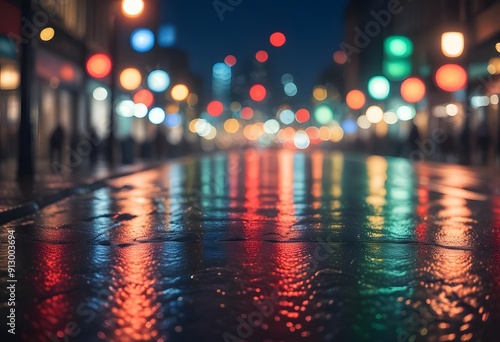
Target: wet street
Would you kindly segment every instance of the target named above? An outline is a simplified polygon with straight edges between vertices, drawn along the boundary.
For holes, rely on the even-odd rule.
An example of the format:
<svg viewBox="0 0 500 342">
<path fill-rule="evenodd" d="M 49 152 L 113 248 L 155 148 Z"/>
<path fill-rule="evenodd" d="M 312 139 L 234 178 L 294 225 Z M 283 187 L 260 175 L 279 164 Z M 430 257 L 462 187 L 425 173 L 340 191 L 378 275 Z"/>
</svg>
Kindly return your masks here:
<svg viewBox="0 0 500 342">
<path fill-rule="evenodd" d="M 16 251 L 16 337 L 26 341 L 396 341 L 497 341 L 500 334 L 500 176 L 489 171 L 451 165 L 425 164 L 411 165 L 406 159 L 356 156 L 324 151 L 298 152 L 283 150 L 246 150 L 179 159 L 162 167 L 107 181 L 107 186 L 90 193 L 71 197 L 43 209 L 31 216 L 3 225 L 1 232 L 1 259 L 7 260 L 7 235 L 9 229 L 15 229 Z M 8 266 L 3 261 L 1 271 L 3 309 L 7 309 Z"/>
</svg>

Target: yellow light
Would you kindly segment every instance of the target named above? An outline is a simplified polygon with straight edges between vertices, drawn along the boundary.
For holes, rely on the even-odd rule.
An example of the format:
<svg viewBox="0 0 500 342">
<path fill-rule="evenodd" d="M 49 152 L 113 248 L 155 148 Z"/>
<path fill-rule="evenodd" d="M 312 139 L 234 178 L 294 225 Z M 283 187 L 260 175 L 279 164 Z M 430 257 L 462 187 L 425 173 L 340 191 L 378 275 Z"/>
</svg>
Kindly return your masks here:
<svg viewBox="0 0 500 342">
<path fill-rule="evenodd" d="M 54 37 L 55 33 L 54 29 L 51 27 L 46 27 L 48 28 L 44 28 L 40 33 L 40 39 L 43 41 L 49 41 Z"/>
<path fill-rule="evenodd" d="M 127 90 L 132 91 L 138 88 L 142 82 L 142 78 L 141 74 L 137 69 L 133 68 L 128 68 L 124 70 L 123 70 L 121 74 L 120 75 L 120 83 L 123 88 L 123 89 Z"/>
<path fill-rule="evenodd" d="M 447 32 L 442 35 L 441 43 L 442 49 L 443 54 L 447 57 L 453 58 L 460 57 L 464 50 L 464 35 L 459 32 Z"/>
<path fill-rule="evenodd" d="M 19 72 L 15 67 L 11 65 L 7 65 L 7 66 L 2 67 L 0 71 L 0 89 L 3 90 L 13 90 L 18 88 L 20 83 L 20 76 Z"/>
<path fill-rule="evenodd" d="M 178 84 L 173 87 L 171 91 L 171 96 L 173 100 L 178 101 L 183 101 L 187 98 L 189 94 L 189 90 L 186 85 L 182 84 Z"/>
<path fill-rule="evenodd" d="M 325 126 L 321 126 L 319 130 L 319 136 L 320 140 L 325 141 L 331 140 L 330 139 L 330 131 L 329 127 Z"/>
<path fill-rule="evenodd" d="M 240 127 L 240 126 L 239 122 L 235 119 L 233 118 L 229 118 L 231 119 L 226 120 L 224 124 L 224 127 L 225 131 L 231 134 L 237 133 Z"/>
<path fill-rule="evenodd" d="M 495 94 L 490 97 L 490 103 L 494 105 L 498 105 L 500 101 L 499 95 Z"/>
<path fill-rule="evenodd" d="M 500 58 L 493 58 L 489 60 L 489 64 L 487 69 L 489 73 L 493 75 L 498 74 L 500 74 Z"/>
<path fill-rule="evenodd" d="M 342 140 L 344 136 L 344 132 L 342 128 L 339 126 L 334 126 L 331 130 L 331 135 L 330 140 L 333 142 L 338 142 Z"/>
<path fill-rule="evenodd" d="M 122 5 L 122 10 L 124 14 L 130 17 L 135 17 L 141 14 L 144 9 L 144 4 L 143 0 L 123 0 Z"/>
<path fill-rule="evenodd" d="M 172 114 L 179 113 L 179 105 L 175 104 L 168 104 L 166 108 L 166 113 L 168 114 Z"/>
<path fill-rule="evenodd" d="M 327 90 L 322 86 L 315 86 L 313 90 L 313 97 L 318 101 L 322 101 L 326 99 L 328 95 Z"/>
<path fill-rule="evenodd" d="M 500 54 L 500 42 L 498 43 L 497 43 L 495 47 L 496 47 L 497 52 L 499 52 Z"/>
<path fill-rule="evenodd" d="M 196 123 L 200 120 L 198 119 L 193 119 L 189 124 L 189 129 L 192 133 L 196 133 Z"/>
</svg>

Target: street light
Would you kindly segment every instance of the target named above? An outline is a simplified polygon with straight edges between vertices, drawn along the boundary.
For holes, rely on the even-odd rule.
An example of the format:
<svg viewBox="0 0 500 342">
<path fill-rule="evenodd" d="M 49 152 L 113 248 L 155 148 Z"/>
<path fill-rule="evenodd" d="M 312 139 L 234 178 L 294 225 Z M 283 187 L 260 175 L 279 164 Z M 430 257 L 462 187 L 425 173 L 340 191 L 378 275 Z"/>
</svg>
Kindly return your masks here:
<svg viewBox="0 0 500 342">
<path fill-rule="evenodd" d="M 442 51 L 445 56 L 451 58 L 455 58 L 459 57 L 463 54 L 465 45 L 464 40 L 464 35 L 459 32 L 447 32 L 442 34 L 441 43 Z"/>
</svg>

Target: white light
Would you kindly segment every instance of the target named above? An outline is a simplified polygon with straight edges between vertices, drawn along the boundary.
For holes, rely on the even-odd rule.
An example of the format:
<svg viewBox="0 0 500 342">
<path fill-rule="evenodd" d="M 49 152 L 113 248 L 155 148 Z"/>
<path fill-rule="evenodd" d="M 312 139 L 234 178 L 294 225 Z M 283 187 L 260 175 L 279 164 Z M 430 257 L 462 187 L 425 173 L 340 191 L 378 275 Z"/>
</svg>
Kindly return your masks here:
<svg viewBox="0 0 500 342">
<path fill-rule="evenodd" d="M 157 125 L 162 123 L 165 119 L 165 111 L 162 109 L 158 107 L 155 107 L 150 110 L 148 117 L 151 123 L 155 124 Z"/>
<path fill-rule="evenodd" d="M 488 106 L 490 102 L 490 98 L 487 96 L 472 96 L 471 101 L 471 106 L 474 108 L 486 107 Z"/>
<path fill-rule="evenodd" d="M 284 91 L 287 96 L 292 97 L 296 95 L 298 91 L 297 86 L 293 83 L 287 83 L 284 87 Z"/>
<path fill-rule="evenodd" d="M 357 123 L 360 128 L 363 129 L 367 129 L 371 127 L 371 123 L 364 114 L 357 119 Z"/>
<path fill-rule="evenodd" d="M 135 108 L 134 116 L 138 118 L 143 118 L 147 115 L 148 111 L 148 107 L 145 104 L 141 103 L 137 103 L 139 104 L 135 104 L 134 108 Z"/>
<path fill-rule="evenodd" d="M 411 106 L 404 105 L 404 106 L 399 107 L 397 110 L 397 115 L 399 119 L 400 120 L 404 121 L 408 121 L 414 118 L 416 114 L 416 113 L 415 109 Z"/>
<path fill-rule="evenodd" d="M 461 56 L 464 50 L 464 35 L 459 32 L 447 32 L 442 35 L 442 51 L 445 56 L 452 58 Z"/>
<path fill-rule="evenodd" d="M 305 149 L 310 146 L 310 141 L 308 136 L 306 132 L 304 131 L 298 131 L 294 136 L 294 144 L 296 148 L 301 149 Z"/>
<path fill-rule="evenodd" d="M 452 117 L 457 115 L 459 111 L 458 106 L 454 104 L 448 104 L 446 107 L 446 111 L 447 115 L 451 116 Z"/>
<path fill-rule="evenodd" d="M 500 100 L 498 95 L 495 94 L 490 97 L 490 103 L 494 105 L 500 104 L 499 103 L 500 101 L 498 100 Z"/>
<path fill-rule="evenodd" d="M 116 107 L 116 111 L 118 115 L 125 117 L 132 117 L 134 114 L 135 107 L 135 103 L 133 101 L 129 100 L 126 100 L 119 102 Z"/>
<path fill-rule="evenodd" d="M 93 92 L 93 98 L 98 101 L 103 101 L 107 99 L 108 95 L 108 91 L 103 87 L 97 87 Z"/>
<path fill-rule="evenodd" d="M 382 109 L 383 108 L 381 108 L 377 106 L 372 106 L 368 108 L 366 112 L 366 117 L 370 122 L 375 124 L 380 122 L 381 121 L 382 121 L 384 113 Z"/>
<path fill-rule="evenodd" d="M 385 112 L 383 118 L 384 122 L 390 125 L 396 124 L 398 122 L 398 118 L 396 114 L 397 113 L 391 112 Z"/>
<path fill-rule="evenodd" d="M 165 71 L 161 70 L 156 70 L 151 72 L 148 76 L 147 80 L 148 86 L 152 91 L 157 92 L 162 92 L 166 90 L 170 84 L 170 78 L 169 76 Z"/>
<path fill-rule="evenodd" d="M 212 140 L 216 137 L 217 133 L 217 129 L 211 125 L 209 125 L 209 133 L 204 136 L 203 137 L 208 140 Z"/>
<path fill-rule="evenodd" d="M 143 10 L 144 8 L 144 4 L 143 0 L 124 0 L 122 4 L 122 8 L 125 14 L 132 17 L 139 15 Z"/>
<path fill-rule="evenodd" d="M 270 119 L 264 123 L 264 131 L 268 134 L 275 134 L 279 131 L 280 127 L 280 125 L 278 121 L 274 119 Z"/>
<path fill-rule="evenodd" d="M 292 110 L 286 109 L 284 110 L 282 110 L 279 115 L 279 118 L 283 123 L 284 124 L 288 125 L 292 123 L 295 119 L 295 115 Z"/>
</svg>

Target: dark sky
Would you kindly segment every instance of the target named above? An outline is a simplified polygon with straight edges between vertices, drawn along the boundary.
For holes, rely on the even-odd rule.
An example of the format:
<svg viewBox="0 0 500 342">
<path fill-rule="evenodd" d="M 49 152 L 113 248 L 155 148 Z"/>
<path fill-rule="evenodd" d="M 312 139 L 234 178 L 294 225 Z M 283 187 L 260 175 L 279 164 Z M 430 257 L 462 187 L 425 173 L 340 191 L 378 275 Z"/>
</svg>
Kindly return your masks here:
<svg viewBox="0 0 500 342">
<path fill-rule="evenodd" d="M 233 54 L 237 57 L 239 62 L 253 58 L 256 52 L 261 49 L 268 51 L 273 72 L 272 78 L 280 78 L 283 73 L 292 73 L 299 90 L 298 96 L 302 99 L 308 99 L 320 73 L 331 64 L 333 52 L 337 50 L 342 38 L 344 25 L 343 16 L 344 7 L 349 0 L 244 0 L 230 12 L 226 11 L 222 22 L 213 6 L 213 0 L 162 0 L 163 4 L 163 22 L 175 24 L 177 31 L 177 47 L 189 53 L 191 66 L 194 72 L 202 76 L 205 82 L 210 86 L 212 64 L 223 60 L 226 55 Z M 287 43 L 281 48 L 273 48 L 269 42 L 269 35 L 276 31 L 282 31 L 287 37 Z M 219 0 L 227 5 L 230 0 Z M 204 89 L 209 89 L 206 83 Z"/>
</svg>

